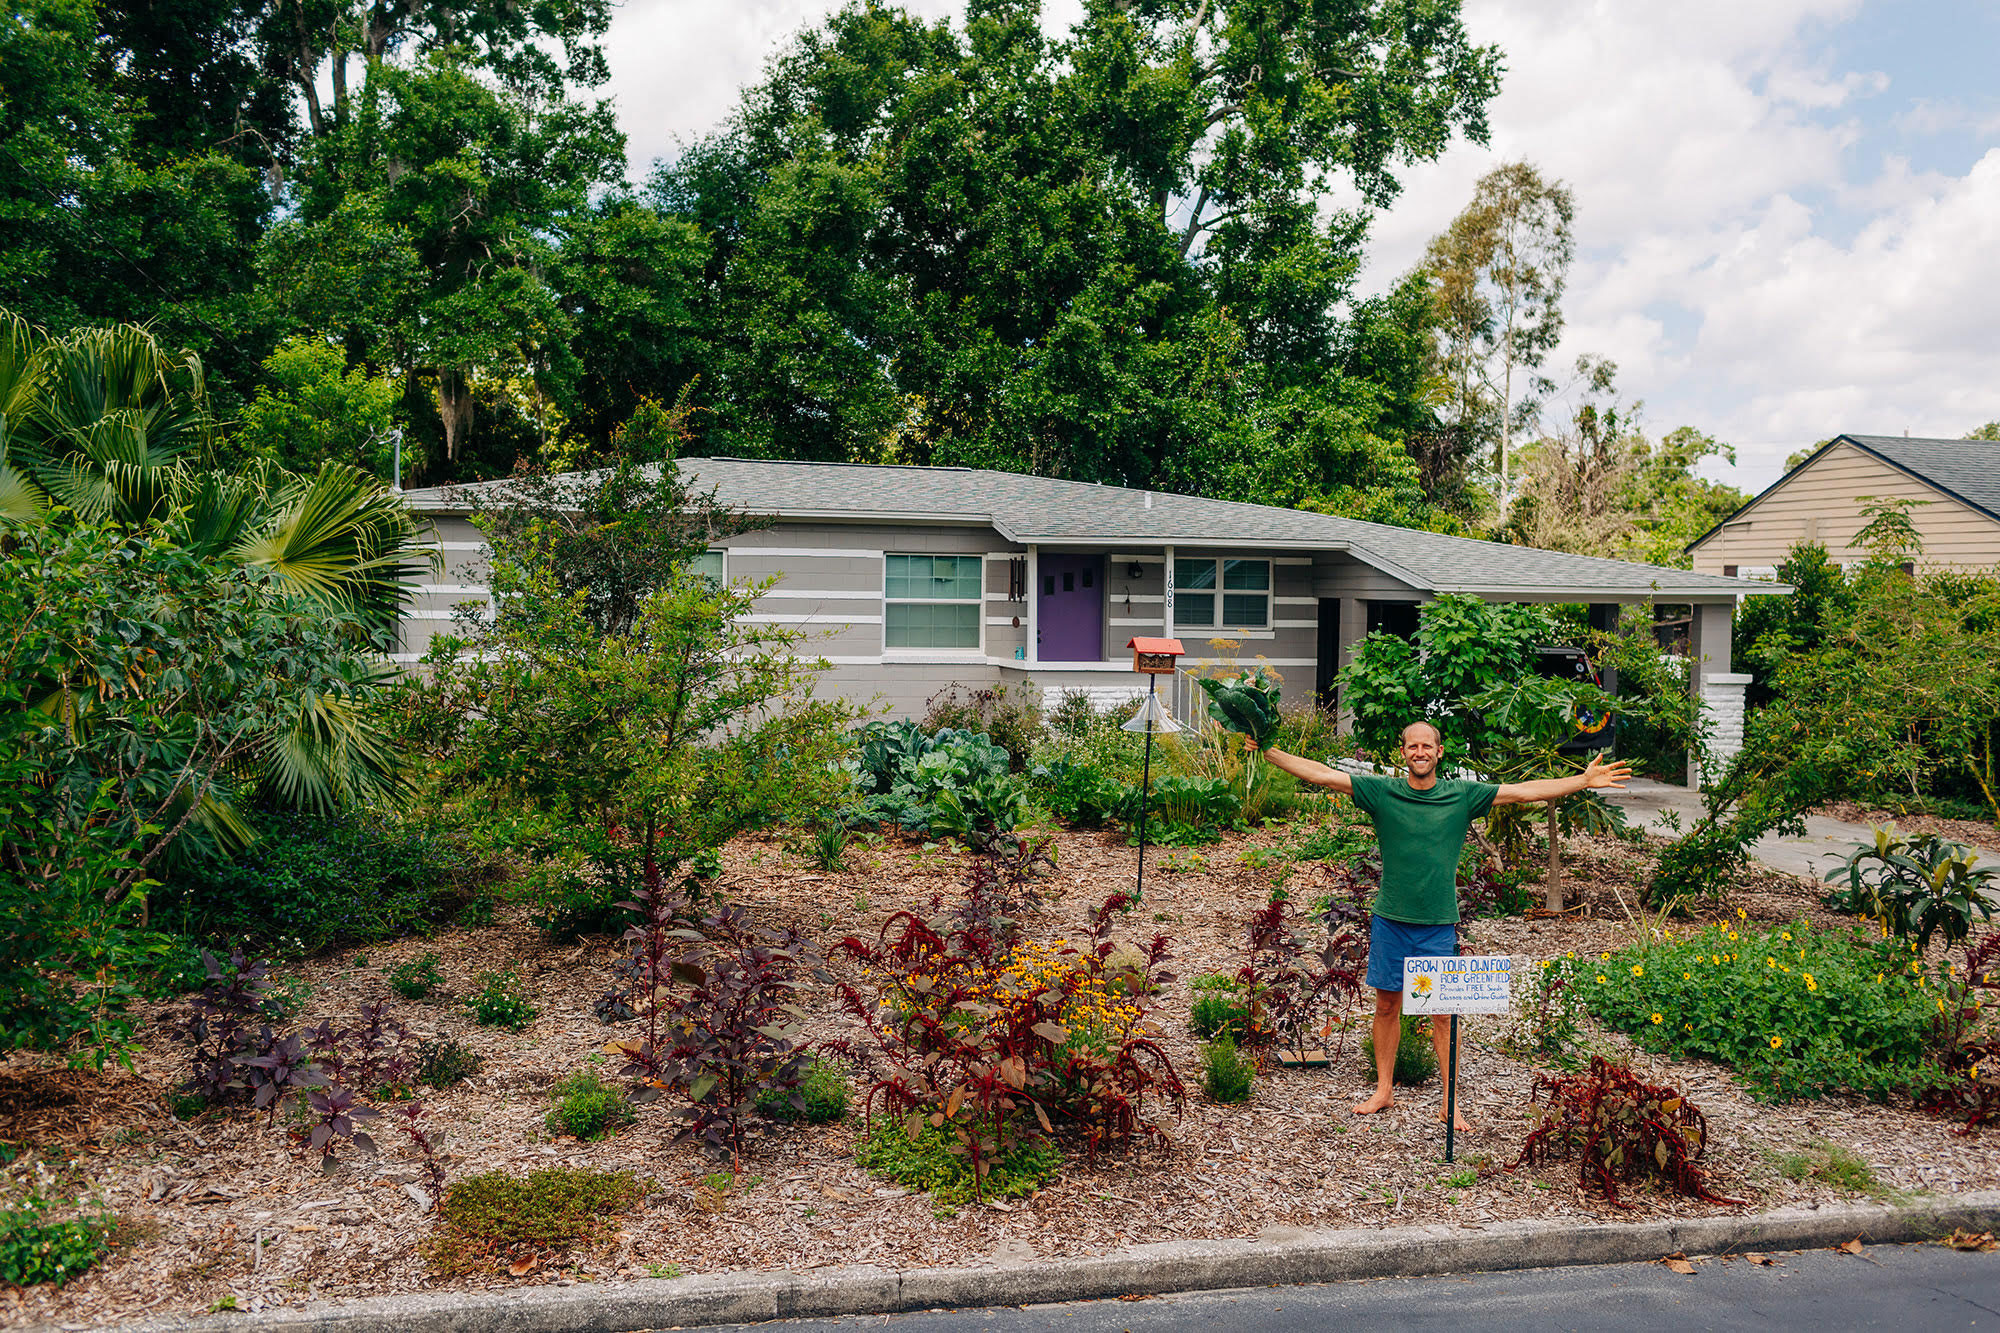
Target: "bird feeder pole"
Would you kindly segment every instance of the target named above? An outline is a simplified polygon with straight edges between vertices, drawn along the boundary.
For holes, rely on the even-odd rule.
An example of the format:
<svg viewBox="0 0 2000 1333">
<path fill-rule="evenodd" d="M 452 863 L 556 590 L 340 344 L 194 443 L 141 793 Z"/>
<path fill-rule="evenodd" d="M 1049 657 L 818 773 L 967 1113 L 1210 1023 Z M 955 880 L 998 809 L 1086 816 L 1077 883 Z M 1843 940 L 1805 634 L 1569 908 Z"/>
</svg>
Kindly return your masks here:
<svg viewBox="0 0 2000 1333">
<path fill-rule="evenodd" d="M 1162 675 L 1172 675 L 1177 669 L 1177 660 L 1185 651 L 1178 639 L 1134 637 L 1126 645 L 1134 652 L 1134 671 L 1148 675 L 1148 689 L 1145 702 L 1137 714 L 1122 726 L 1126 731 L 1144 731 L 1146 737 L 1142 776 L 1142 790 L 1138 821 L 1138 860 L 1134 902 L 1142 902 L 1150 783 L 1150 764 L 1155 732 L 1175 733 L 1182 729 L 1162 705 L 1157 694 L 1157 680 Z"/>
</svg>

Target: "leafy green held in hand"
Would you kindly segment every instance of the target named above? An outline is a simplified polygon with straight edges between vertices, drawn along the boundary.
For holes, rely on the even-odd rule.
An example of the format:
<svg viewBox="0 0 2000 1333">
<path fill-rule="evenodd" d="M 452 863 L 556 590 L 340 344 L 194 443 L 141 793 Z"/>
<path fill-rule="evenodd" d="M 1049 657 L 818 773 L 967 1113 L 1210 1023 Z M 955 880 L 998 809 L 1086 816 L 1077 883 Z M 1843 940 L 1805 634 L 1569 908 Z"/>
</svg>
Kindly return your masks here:
<svg viewBox="0 0 2000 1333">
<path fill-rule="evenodd" d="M 1249 736 L 1260 751 L 1269 747 L 1279 728 L 1279 685 L 1259 671 L 1246 676 L 1234 683 L 1204 677 L 1198 682 L 1209 697 L 1209 711 L 1214 720 L 1227 729 Z"/>
</svg>

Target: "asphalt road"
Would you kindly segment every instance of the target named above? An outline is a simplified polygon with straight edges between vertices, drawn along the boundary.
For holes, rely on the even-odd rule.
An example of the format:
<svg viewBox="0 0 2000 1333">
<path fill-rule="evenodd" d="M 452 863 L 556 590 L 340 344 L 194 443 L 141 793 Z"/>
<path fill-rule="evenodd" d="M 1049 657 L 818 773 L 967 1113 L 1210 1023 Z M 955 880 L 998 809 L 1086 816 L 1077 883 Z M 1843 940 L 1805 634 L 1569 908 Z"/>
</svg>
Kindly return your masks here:
<svg viewBox="0 0 2000 1333">
<path fill-rule="evenodd" d="M 1321 1333 L 1330 1327 L 1474 1330 L 1796 1330 L 1807 1333 L 1890 1328 L 1909 1333 L 1954 1329 L 2000 1329 L 2000 1252 L 1960 1252 L 1936 1244 L 1869 1247 L 1857 1256 L 1826 1250 L 1773 1254 L 1769 1267 L 1744 1259 L 1695 1261 L 1693 1275 L 1680 1275 L 1657 1263 L 1582 1267 L 1185 1294 L 1142 1299 L 797 1321 L 734 1327 L 823 1331 L 882 1329 L 895 1333 L 1144 1333 L 1244 1329 L 1273 1333 Z"/>
</svg>

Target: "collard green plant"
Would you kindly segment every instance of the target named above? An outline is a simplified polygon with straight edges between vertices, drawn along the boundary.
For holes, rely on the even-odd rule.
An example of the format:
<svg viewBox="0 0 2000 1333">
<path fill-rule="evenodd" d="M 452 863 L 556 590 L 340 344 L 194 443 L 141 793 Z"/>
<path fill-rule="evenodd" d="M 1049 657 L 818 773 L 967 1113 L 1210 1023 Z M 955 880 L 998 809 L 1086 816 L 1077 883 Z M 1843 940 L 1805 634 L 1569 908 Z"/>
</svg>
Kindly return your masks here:
<svg viewBox="0 0 2000 1333">
<path fill-rule="evenodd" d="M 1203 676 L 1197 682 L 1208 696 L 1210 716 L 1225 729 L 1246 736 L 1259 752 L 1271 746 L 1280 726 L 1278 684 L 1260 672 L 1253 672 L 1232 682 Z"/>
<path fill-rule="evenodd" d="M 1918 952 L 1923 953 L 1934 934 L 1941 935 L 1948 950 L 1965 941 L 1976 919 L 1990 920 L 1994 911 L 1992 895 L 2000 881 L 2000 870 L 1978 864 L 1980 855 L 1970 847 L 1931 833 L 1904 834 L 1890 826 L 1874 828 L 1874 844 L 1857 846 L 1842 868 L 1826 873 L 1826 880 L 1839 886 L 1826 897 L 1826 905 L 1838 911 L 1878 921 L 1889 935 L 1902 941 L 1913 938 Z"/>
</svg>

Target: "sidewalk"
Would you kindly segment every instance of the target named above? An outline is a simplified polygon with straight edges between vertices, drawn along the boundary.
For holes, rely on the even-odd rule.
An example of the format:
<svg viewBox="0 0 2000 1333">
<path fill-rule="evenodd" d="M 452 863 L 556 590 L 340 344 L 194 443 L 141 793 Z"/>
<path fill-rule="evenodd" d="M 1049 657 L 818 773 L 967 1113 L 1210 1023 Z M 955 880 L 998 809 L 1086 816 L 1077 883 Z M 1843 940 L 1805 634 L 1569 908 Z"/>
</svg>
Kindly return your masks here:
<svg viewBox="0 0 2000 1333">
<path fill-rule="evenodd" d="M 980 1267 L 896 1271 L 860 1266 L 803 1272 L 739 1272 L 688 1277 L 389 1297 L 126 1325 L 130 1333 L 560 1333 L 578 1329 L 621 1331 L 935 1309 L 1037 1304 L 1175 1292 L 1654 1260 L 1678 1253 L 1695 1256 L 1836 1246 L 1853 1238 L 1880 1243 L 1938 1239 L 1957 1229 L 1988 1232 L 2000 1225 L 2000 1193 L 1982 1192 L 1890 1205 L 1836 1206 L 1749 1214 L 1721 1208 L 1697 1217 L 1630 1223 L 1562 1221 L 1348 1230 L 1271 1229 L 1253 1240 L 1164 1242 L 1091 1257 Z"/>
<path fill-rule="evenodd" d="M 1842 865 L 1857 843 L 1874 843 L 1872 827 L 1816 816 L 1807 816 L 1805 837 L 1766 834 L 1751 849 L 1755 859 L 1774 869 L 1819 878 Z M 1703 802 L 1699 792 L 1646 779 L 1633 779 L 1625 790 L 1605 792 L 1606 799 L 1624 810 L 1627 819 L 1636 827 L 1668 837 L 1672 835 L 1663 818 L 1668 812 L 1679 813 L 1684 830 L 1702 814 Z"/>
</svg>

